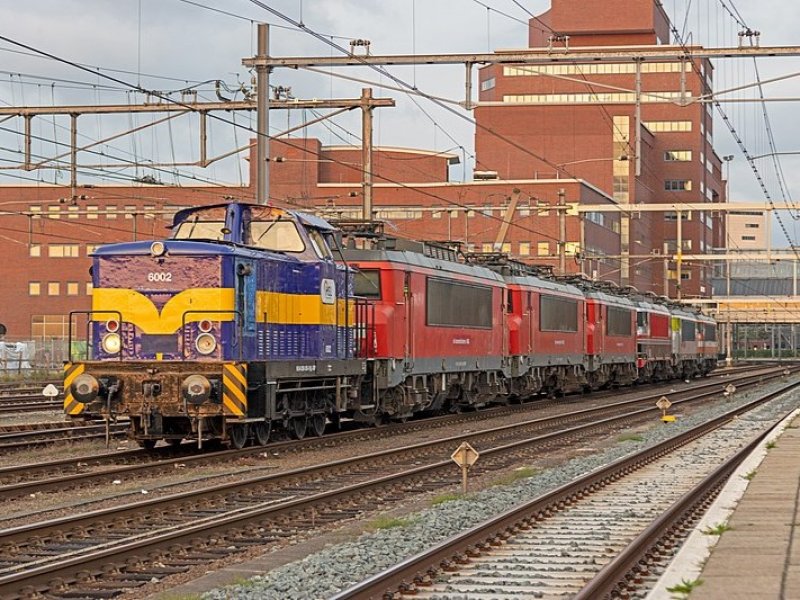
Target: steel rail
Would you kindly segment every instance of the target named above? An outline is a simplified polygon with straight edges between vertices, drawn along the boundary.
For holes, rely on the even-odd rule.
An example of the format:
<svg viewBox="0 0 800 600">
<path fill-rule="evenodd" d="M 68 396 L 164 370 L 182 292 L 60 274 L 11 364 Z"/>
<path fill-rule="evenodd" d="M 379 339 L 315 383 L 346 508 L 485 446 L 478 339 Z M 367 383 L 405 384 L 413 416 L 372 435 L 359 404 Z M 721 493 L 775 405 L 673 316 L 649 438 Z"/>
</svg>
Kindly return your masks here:
<svg viewBox="0 0 800 600">
<path fill-rule="evenodd" d="M 13 483 L 0 486 L 0 498 L 11 498 L 19 495 L 61 489 L 79 482 L 88 483 L 135 473 L 167 469 L 176 465 L 216 463 L 259 454 L 265 451 L 279 451 L 307 449 L 338 442 L 355 440 L 371 432 L 393 433 L 387 429 L 381 430 L 363 430 L 356 432 L 345 432 L 299 441 L 276 442 L 269 445 L 236 450 L 224 450 L 217 452 L 172 457 L 156 456 L 157 462 L 121 465 L 93 473 L 77 473 Z M 57 460 L 39 464 L 32 464 L 0 468 L 0 478 L 8 478 L 20 473 L 28 473 L 75 466 L 79 463 L 87 467 L 131 458 L 153 456 L 153 454 L 138 450 L 130 450 L 124 452 Z M 509 431 L 537 424 L 543 426 L 568 419 L 591 415 L 633 405 L 645 403 L 660 397 L 661 393 L 655 393 L 642 398 L 630 399 L 595 407 L 581 409 L 552 416 L 536 418 L 508 425 L 475 432 L 469 436 L 456 436 L 459 440 L 502 431 Z M 698 397 L 690 395 L 706 388 L 718 388 L 719 382 L 710 382 L 679 391 L 676 394 L 690 394 L 689 398 L 682 400 L 675 398 L 672 402 L 679 404 L 686 400 L 691 401 Z M 769 373 L 759 373 L 752 375 L 745 375 L 727 380 L 743 386 L 754 383 Z M 406 423 L 398 426 L 394 433 L 399 434 L 412 427 Z M 458 441 L 454 437 L 443 442 Z M 425 426 L 425 422 L 421 422 L 416 427 Z"/>
<path fill-rule="evenodd" d="M 651 462 L 723 425 L 735 417 L 788 391 L 799 387 L 800 383 L 792 383 L 778 390 L 730 411 L 664 442 L 631 456 L 622 458 L 583 477 L 558 488 L 449 539 L 424 552 L 420 553 L 333 596 L 330 600 L 365 600 L 375 598 L 391 597 L 396 591 L 411 591 L 416 585 L 423 584 L 436 573 L 453 568 L 455 564 L 466 561 L 467 556 L 481 553 L 516 532 L 529 527 L 549 514 L 634 471 L 644 464 Z"/>
<path fill-rule="evenodd" d="M 684 520 L 690 513 L 695 512 L 705 499 L 718 491 L 734 471 L 755 449 L 769 434 L 775 428 L 768 428 L 737 452 L 675 502 L 608 564 L 603 567 L 593 579 L 589 581 L 573 600 L 596 600 L 606 597 L 616 589 L 621 592 L 626 586 L 627 576 L 637 570 L 642 557 L 658 544 L 678 522 Z"/>
<path fill-rule="evenodd" d="M 124 540 L 106 543 L 100 548 L 30 568 L 22 566 L 15 572 L 0 576 L 0 594 L 13 593 L 21 589 L 44 585 L 52 579 L 74 580 L 74 574 L 78 566 L 84 572 L 93 572 L 100 569 L 112 559 L 118 563 L 132 553 L 139 554 L 176 543 L 194 541 L 199 534 L 208 535 L 242 523 L 269 518 L 289 512 L 315 508 L 322 502 L 350 496 L 362 497 L 371 489 L 396 483 L 400 480 L 414 479 L 439 471 L 452 472 L 452 462 L 444 460 L 323 492 L 299 499 L 294 495 L 287 499 L 270 501 L 255 508 L 237 509 L 223 515 L 216 515 L 206 522 L 189 525 L 173 525 L 153 533 L 137 534 L 137 540 Z M 192 491 L 153 500 L 125 505 L 116 509 L 106 509 L 80 515 L 27 525 L 0 532 L 0 542 L 15 542 L 22 543 L 47 532 L 58 532 L 59 536 L 68 535 L 68 530 L 90 525 L 95 530 L 101 522 L 115 521 L 143 514 L 154 514 L 165 508 L 180 510 L 180 506 L 195 504 L 200 497 L 223 495 L 240 488 L 252 488 L 255 483 L 267 484 L 300 472 L 317 473 L 334 465 L 347 466 L 362 462 L 374 463 L 378 453 L 369 456 L 345 459 L 326 465 L 303 468 L 290 473 L 271 475 L 210 488 L 200 492 Z M 564 432 L 555 432 L 482 451 L 482 457 L 507 454 L 512 450 L 539 445 L 545 442 L 576 435 L 630 418 L 629 414 L 572 428 Z M 397 454 L 397 449 L 386 452 Z M 641 413 L 653 411 L 644 408 Z M 742 412 L 743 408 L 732 412 Z"/>
</svg>

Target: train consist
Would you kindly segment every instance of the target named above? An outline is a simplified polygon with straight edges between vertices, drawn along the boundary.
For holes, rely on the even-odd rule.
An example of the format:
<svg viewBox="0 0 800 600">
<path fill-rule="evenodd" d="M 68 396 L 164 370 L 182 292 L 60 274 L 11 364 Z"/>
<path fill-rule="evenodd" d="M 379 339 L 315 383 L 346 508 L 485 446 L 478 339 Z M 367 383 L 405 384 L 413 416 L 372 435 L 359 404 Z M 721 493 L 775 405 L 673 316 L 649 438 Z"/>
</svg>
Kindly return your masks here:
<svg viewBox="0 0 800 600">
<path fill-rule="evenodd" d="M 708 374 L 717 362 L 716 324 L 712 319 L 659 298 L 580 279 L 564 279 L 499 255 L 462 255 L 455 247 L 349 233 L 314 216 L 268 206 L 235 202 L 178 211 L 168 240 L 104 245 L 93 254 L 93 310 L 70 316 L 86 322 L 86 352 L 65 364 L 65 412 L 74 419 L 129 417 L 131 436 L 146 448 L 160 441 L 221 439 L 238 448 L 250 441 L 264 445 L 275 431 L 293 436 L 322 435 L 328 422 L 337 423 L 343 418 L 374 424 L 427 412 L 455 410 L 549 394 Z"/>
</svg>

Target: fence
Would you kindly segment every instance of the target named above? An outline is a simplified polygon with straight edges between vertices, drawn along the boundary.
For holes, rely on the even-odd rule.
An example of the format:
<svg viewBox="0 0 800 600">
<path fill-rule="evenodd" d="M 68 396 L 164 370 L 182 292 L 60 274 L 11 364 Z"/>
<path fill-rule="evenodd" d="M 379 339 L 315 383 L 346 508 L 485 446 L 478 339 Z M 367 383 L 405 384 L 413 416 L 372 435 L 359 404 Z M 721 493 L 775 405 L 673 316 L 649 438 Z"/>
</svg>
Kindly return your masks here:
<svg viewBox="0 0 800 600">
<path fill-rule="evenodd" d="M 63 364 L 69 358 L 68 345 L 68 339 L 54 338 L 42 340 L 16 340 L 6 337 L 0 340 L 0 376 L 29 375 L 38 371 L 60 371 Z M 73 342 L 73 356 L 80 356 L 85 355 L 85 342 Z"/>
</svg>

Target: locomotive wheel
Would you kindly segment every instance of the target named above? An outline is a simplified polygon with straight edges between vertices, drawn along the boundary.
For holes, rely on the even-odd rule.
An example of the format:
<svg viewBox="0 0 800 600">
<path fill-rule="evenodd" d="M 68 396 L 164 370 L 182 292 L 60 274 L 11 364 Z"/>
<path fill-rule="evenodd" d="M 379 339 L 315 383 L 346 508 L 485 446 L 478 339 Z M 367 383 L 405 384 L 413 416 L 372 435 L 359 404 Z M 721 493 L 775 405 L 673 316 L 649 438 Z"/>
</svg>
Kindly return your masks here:
<svg viewBox="0 0 800 600">
<path fill-rule="evenodd" d="M 290 422 L 290 431 L 292 435 L 295 439 L 303 439 L 306 434 L 308 422 L 308 418 L 304 416 L 302 417 L 293 417 Z"/>
<path fill-rule="evenodd" d="M 326 422 L 326 418 L 324 414 L 316 414 L 311 417 L 311 428 L 313 435 L 319 437 L 324 434 Z"/>
<path fill-rule="evenodd" d="M 143 449 L 148 450 L 152 450 L 156 447 L 157 440 L 147 439 L 143 439 L 141 440 L 137 440 L 138 445 Z"/>
<path fill-rule="evenodd" d="M 252 424 L 252 430 L 253 438 L 255 443 L 260 446 L 264 446 L 268 443 L 271 431 L 271 422 L 269 421 Z"/>
<path fill-rule="evenodd" d="M 237 449 L 243 448 L 247 442 L 248 438 L 248 426 L 244 424 L 242 425 L 233 425 L 229 427 L 228 431 L 229 443 L 232 448 Z"/>
</svg>

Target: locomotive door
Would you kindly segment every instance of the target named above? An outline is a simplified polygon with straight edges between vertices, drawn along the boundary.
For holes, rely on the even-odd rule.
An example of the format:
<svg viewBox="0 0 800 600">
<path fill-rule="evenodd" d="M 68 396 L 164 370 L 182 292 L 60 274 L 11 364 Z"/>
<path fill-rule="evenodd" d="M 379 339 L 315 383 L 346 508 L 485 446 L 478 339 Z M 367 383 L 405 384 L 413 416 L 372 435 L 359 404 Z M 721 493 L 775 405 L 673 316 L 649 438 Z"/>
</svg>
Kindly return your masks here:
<svg viewBox="0 0 800 600">
<path fill-rule="evenodd" d="M 414 335 L 413 310 L 413 295 L 411 289 L 411 271 L 404 271 L 403 293 L 405 306 L 405 312 L 406 330 L 404 350 L 404 358 L 407 363 L 411 360 L 413 355 Z"/>
<path fill-rule="evenodd" d="M 238 312 L 236 317 L 238 324 L 237 340 L 239 347 L 239 357 L 245 357 L 252 356 L 254 348 L 253 344 L 256 336 L 256 317 L 255 313 L 256 281 L 255 271 L 252 261 L 243 261 L 237 261 L 236 270 L 236 308 Z"/>
</svg>

